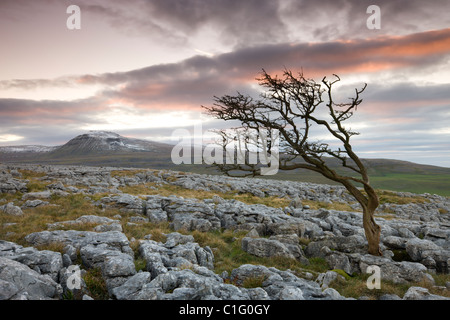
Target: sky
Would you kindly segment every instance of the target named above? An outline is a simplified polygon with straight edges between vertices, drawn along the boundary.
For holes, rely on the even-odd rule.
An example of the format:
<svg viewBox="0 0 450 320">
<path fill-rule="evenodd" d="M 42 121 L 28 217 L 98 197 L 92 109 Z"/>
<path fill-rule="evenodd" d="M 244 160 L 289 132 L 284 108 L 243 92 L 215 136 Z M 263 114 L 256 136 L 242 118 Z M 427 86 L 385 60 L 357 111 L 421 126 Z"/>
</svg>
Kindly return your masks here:
<svg viewBox="0 0 450 320">
<path fill-rule="evenodd" d="M 285 68 L 296 72 L 303 70 L 305 77 L 319 80 L 337 74 L 341 79 L 336 88 L 336 97 L 345 101 L 367 82 L 367 87 L 361 96 L 363 101 L 351 120 L 351 127 L 361 134 L 352 138 L 354 149 L 360 157 L 398 159 L 450 168 L 450 1 L 434 0 L 370 0 L 128 0 L 0 0 L 0 146 L 17 145 L 59 145 L 90 130 L 109 130 L 125 136 L 177 144 L 177 137 L 171 134 L 178 128 L 190 128 L 201 125 L 203 130 L 225 128 L 234 125 L 205 115 L 201 107 L 211 105 L 214 97 L 239 92 L 256 96 L 260 93 L 256 79 L 263 68 L 270 74 L 281 74 Z M 67 27 L 74 21 L 73 11 L 66 12 L 71 4 L 80 7 L 79 30 Z M 380 7 L 379 19 L 368 9 L 371 4 Z M 379 22 L 379 28 L 370 27 L 374 21 Z"/>
</svg>

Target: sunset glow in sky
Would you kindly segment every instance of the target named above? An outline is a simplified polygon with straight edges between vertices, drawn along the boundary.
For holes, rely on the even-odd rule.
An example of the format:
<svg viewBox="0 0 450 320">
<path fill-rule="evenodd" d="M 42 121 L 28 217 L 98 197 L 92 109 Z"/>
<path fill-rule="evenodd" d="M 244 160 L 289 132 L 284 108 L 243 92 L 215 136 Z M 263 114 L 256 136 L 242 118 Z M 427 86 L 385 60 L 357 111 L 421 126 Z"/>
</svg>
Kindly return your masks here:
<svg viewBox="0 0 450 320">
<path fill-rule="evenodd" d="M 318 80 L 338 74 L 342 80 L 335 94 L 344 102 L 367 82 L 367 88 L 362 97 L 363 101 L 349 125 L 362 134 L 354 138 L 354 148 L 362 158 L 389 158 L 450 167 L 450 1 L 396 0 L 371 1 L 359 0 L 132 0 L 1 0 L 0 5 L 0 146 L 33 144 L 58 145 L 89 130 L 110 130 L 125 136 L 175 143 L 170 137 L 175 129 L 202 123 L 204 130 L 227 127 L 231 124 L 204 116 L 200 105 L 210 105 L 214 96 L 241 92 L 257 96 L 258 92 L 255 79 L 263 68 L 270 73 L 281 74 L 284 68 L 303 71 L 306 77 Z M 69 30 L 65 24 L 69 16 L 65 11 L 70 4 L 81 8 L 81 30 Z M 367 29 L 367 7 L 375 4 L 381 8 L 381 29 Z"/>
</svg>

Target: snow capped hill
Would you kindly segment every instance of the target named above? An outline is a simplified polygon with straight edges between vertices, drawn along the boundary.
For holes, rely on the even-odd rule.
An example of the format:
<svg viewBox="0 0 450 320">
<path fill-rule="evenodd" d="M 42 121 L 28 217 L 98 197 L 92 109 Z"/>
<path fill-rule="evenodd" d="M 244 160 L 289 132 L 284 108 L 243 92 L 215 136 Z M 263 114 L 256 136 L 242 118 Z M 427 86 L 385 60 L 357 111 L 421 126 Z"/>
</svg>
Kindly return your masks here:
<svg viewBox="0 0 450 320">
<path fill-rule="evenodd" d="M 105 154 L 103 153 L 128 152 L 132 153 L 141 152 L 166 153 L 172 146 L 161 143 L 138 139 L 124 137 L 116 133 L 107 131 L 90 131 L 72 139 L 62 146 L 52 146 L 30 145 L 0 147 L 0 154 L 14 156 L 16 158 L 22 154 L 27 155 L 38 154 L 47 155 L 52 158 L 57 157 L 63 157 L 73 155 L 91 155 L 100 153 Z"/>
<path fill-rule="evenodd" d="M 89 131 L 88 133 L 80 135 L 72 139 L 64 145 L 55 150 L 59 153 L 61 152 L 74 153 L 107 152 L 108 151 L 136 151 L 157 152 L 158 150 L 159 143 L 138 139 L 124 137 L 116 133 L 107 131 Z"/>
</svg>

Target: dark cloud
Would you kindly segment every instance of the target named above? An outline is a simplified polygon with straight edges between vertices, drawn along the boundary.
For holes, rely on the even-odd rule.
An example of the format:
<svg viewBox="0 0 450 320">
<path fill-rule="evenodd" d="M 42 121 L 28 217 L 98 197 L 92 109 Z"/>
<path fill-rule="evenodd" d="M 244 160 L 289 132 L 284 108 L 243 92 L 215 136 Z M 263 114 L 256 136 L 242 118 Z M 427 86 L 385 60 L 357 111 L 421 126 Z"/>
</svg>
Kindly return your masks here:
<svg viewBox="0 0 450 320">
<path fill-rule="evenodd" d="M 123 73 L 101 75 L 88 81 L 112 84 L 125 83 L 123 89 L 108 91 L 108 96 L 117 98 L 122 97 L 138 103 L 163 102 L 170 104 L 181 102 L 197 105 L 207 103 L 213 95 L 220 95 L 237 91 L 257 92 L 250 86 L 256 83 L 255 79 L 264 67 L 269 72 L 280 73 L 284 67 L 295 70 L 303 69 L 308 77 L 321 77 L 335 73 L 343 76 L 356 72 L 374 73 L 384 70 L 402 70 L 405 74 L 414 73 L 431 65 L 436 65 L 448 59 L 450 54 L 450 28 L 446 30 L 416 34 L 400 38 L 385 38 L 374 41 L 362 40 L 348 43 L 338 42 L 293 45 L 289 44 L 269 45 L 247 48 L 210 58 L 197 56 L 179 63 L 155 66 Z M 414 95 L 421 95 L 420 90 Z M 427 96 L 434 93 L 426 92 Z M 399 95 L 404 98 L 409 95 Z"/>
<path fill-rule="evenodd" d="M 378 84 L 374 83 L 369 86 L 364 93 L 365 99 L 372 100 L 379 102 L 387 102 L 391 103 L 402 102 L 412 104 L 419 102 L 422 103 L 425 101 L 442 101 L 450 105 L 450 92 L 448 84 L 419 85 L 419 84 L 409 82 L 405 83 L 391 84 Z"/>
<path fill-rule="evenodd" d="M 440 29 L 450 25 L 449 11 L 450 3 L 439 0 L 424 1 L 420 0 L 380 0 L 376 1 L 368 0 L 351 1 L 347 0 L 325 0 L 318 2 L 314 0 L 185 0 L 130 0 L 125 4 L 120 1 L 81 1 L 84 9 L 109 21 L 112 26 L 123 32 L 144 34 L 149 37 L 166 38 L 173 46 L 177 41 L 180 46 L 189 42 L 191 37 L 197 35 L 206 30 L 210 30 L 216 33 L 222 41 L 234 46 L 242 47 L 265 43 L 280 43 L 290 41 L 331 41 L 341 39 L 372 38 L 382 35 L 405 34 Z M 381 10 L 382 26 L 380 30 L 370 30 L 365 26 L 369 15 L 366 9 L 371 5 L 378 5 Z"/>
<path fill-rule="evenodd" d="M 100 99 L 94 97 L 86 99 L 70 101 L 44 100 L 39 101 L 23 99 L 0 99 L 0 125 L 4 128 L 9 127 L 29 125 L 62 124 L 71 124 L 90 123 L 94 121 L 94 115 L 105 111 L 105 106 Z"/>
<path fill-rule="evenodd" d="M 258 43 L 266 43 L 269 38 L 271 42 L 281 42 L 286 40 L 284 36 L 287 32 L 283 20 L 279 13 L 280 1 L 264 0 L 229 0 L 225 1 L 215 0 L 206 1 L 200 0 L 188 0 L 184 1 L 172 0 L 156 0 L 147 2 L 150 9 L 154 16 L 159 17 L 177 28 L 184 30 L 188 36 L 193 34 L 204 27 L 214 28 L 219 32 L 223 40 L 240 45 L 246 45 Z"/>
<path fill-rule="evenodd" d="M 175 45 L 179 46 L 186 45 L 188 38 L 185 34 L 178 32 L 167 26 L 158 23 L 159 19 L 155 19 L 154 15 L 150 14 L 146 8 L 142 8 L 144 3 L 139 3 L 142 1 L 130 1 L 125 4 L 122 2 L 112 1 L 95 3 L 95 1 L 91 1 L 82 3 L 81 7 L 84 13 L 90 14 L 95 19 L 101 19 L 106 21 L 114 28 L 128 36 L 140 37 L 145 36 L 164 43 L 168 45 Z"/>
<path fill-rule="evenodd" d="M 297 28 L 302 29 L 307 33 L 314 36 L 317 41 L 328 41 L 342 39 L 372 38 L 384 35 L 402 35 L 446 28 L 450 25 L 450 18 L 447 13 L 450 9 L 450 3 L 438 0 L 423 1 L 419 0 L 360 0 L 356 1 L 348 0 L 323 0 L 319 2 L 312 0 L 287 0 L 282 13 L 288 20 L 290 24 L 294 24 Z M 367 13 L 367 8 L 371 5 L 376 5 L 380 7 L 381 15 L 381 30 L 369 30 L 366 25 L 367 20 L 372 13 Z"/>
<path fill-rule="evenodd" d="M 361 0 L 355 1 L 345 0 L 256 0 L 130 0 L 125 2 L 118 0 L 78 0 L 66 3 L 79 5 L 87 21 L 92 20 L 105 21 L 118 32 L 148 40 L 158 40 L 158 45 L 177 46 L 185 46 L 191 42 L 192 37 L 213 34 L 220 38 L 210 40 L 224 42 L 233 47 L 243 47 L 260 44 L 305 41 L 332 41 L 342 39 L 373 38 L 383 35 L 401 35 L 445 28 L 450 25 L 450 2 L 439 0 Z M 22 17 L 24 12 L 57 5 L 64 6 L 64 2 L 56 0 L 18 0 L 14 1 L 4 0 L 0 2 L 0 18 L 13 20 Z M 366 11 L 370 5 L 378 5 L 381 10 L 381 30 L 370 30 L 365 26 L 369 15 Z"/>
<path fill-rule="evenodd" d="M 91 1 L 79 0 L 80 6 L 83 10 L 94 17 L 98 17 L 106 21 L 120 32 L 133 36 L 146 37 L 150 39 L 158 39 L 161 45 L 184 46 L 191 42 L 191 37 L 199 35 L 204 31 L 211 31 L 223 41 L 231 45 L 246 45 L 266 42 L 268 38 L 275 42 L 281 42 L 286 40 L 287 31 L 282 18 L 279 13 L 280 2 L 271 0 L 248 0 L 244 1 L 238 0 L 160 0 L 133 0 L 125 2 L 121 1 Z"/>
<path fill-rule="evenodd" d="M 155 65 L 126 72 L 106 73 L 95 75 L 84 75 L 58 78 L 54 80 L 43 79 L 31 80 L 8 80 L 0 82 L 0 87 L 5 88 L 19 87 L 28 89 L 40 86 L 67 86 L 99 84 L 109 86 L 124 84 L 123 93 L 127 96 L 134 94 L 138 98 L 141 94 L 153 96 L 152 90 L 156 84 L 160 89 L 165 86 L 169 88 L 163 97 L 167 98 L 169 93 L 175 96 L 177 92 L 195 95 L 207 91 L 206 88 L 211 87 L 210 94 L 214 94 L 216 88 L 229 87 L 235 84 L 253 82 L 262 68 L 279 73 L 284 67 L 295 70 L 305 69 L 306 75 L 320 77 L 324 75 L 355 73 L 373 73 L 385 70 L 408 72 L 416 72 L 430 66 L 436 66 L 450 59 L 450 29 L 439 30 L 413 34 L 401 37 L 385 37 L 369 40 L 335 41 L 319 43 L 305 43 L 293 44 L 289 43 L 254 46 L 241 49 L 211 57 L 197 56 L 175 63 Z"/>
</svg>

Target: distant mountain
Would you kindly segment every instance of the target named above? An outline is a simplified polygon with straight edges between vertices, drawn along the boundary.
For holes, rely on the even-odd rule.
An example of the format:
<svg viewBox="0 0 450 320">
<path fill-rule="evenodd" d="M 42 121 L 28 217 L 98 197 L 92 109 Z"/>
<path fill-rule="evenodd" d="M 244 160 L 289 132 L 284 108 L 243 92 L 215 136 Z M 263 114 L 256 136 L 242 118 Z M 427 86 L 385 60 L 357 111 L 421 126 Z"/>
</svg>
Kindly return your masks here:
<svg viewBox="0 0 450 320">
<path fill-rule="evenodd" d="M 67 164 L 82 165 L 105 166 L 123 166 L 154 167 L 158 168 L 165 167 L 167 163 L 171 163 L 170 158 L 171 151 L 173 147 L 172 145 L 146 140 L 124 137 L 116 133 L 107 131 L 89 131 L 88 133 L 82 134 L 72 139 L 62 146 L 49 147 L 41 146 L 9 146 L 0 148 L 0 162 L 17 162 L 51 164 Z"/>
<path fill-rule="evenodd" d="M 151 141 L 124 137 L 114 132 L 102 131 L 91 131 L 89 132 L 78 136 L 72 139 L 62 146 L 55 149 L 52 151 L 56 154 L 72 155 L 77 154 L 79 155 L 95 153 L 122 152 L 132 152 L 136 151 L 143 152 L 159 152 L 161 147 L 167 147 L 168 145 Z"/>
</svg>

